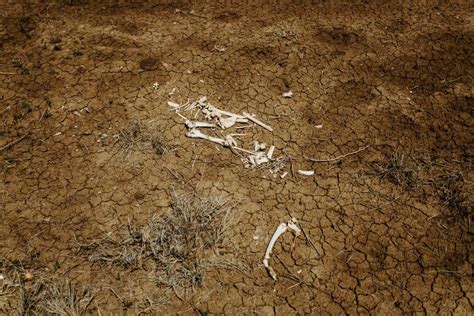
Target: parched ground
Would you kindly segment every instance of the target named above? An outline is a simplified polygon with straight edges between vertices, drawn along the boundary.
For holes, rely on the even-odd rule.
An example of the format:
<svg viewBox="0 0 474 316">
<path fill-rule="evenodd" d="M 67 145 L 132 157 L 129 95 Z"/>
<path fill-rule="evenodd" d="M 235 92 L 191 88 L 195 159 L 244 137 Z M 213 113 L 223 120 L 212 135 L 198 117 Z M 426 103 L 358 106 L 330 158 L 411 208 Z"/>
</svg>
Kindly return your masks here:
<svg viewBox="0 0 474 316">
<path fill-rule="evenodd" d="M 90 314 L 196 314 L 200 315 L 381 314 L 471 314 L 474 305 L 472 201 L 473 194 L 473 62 L 474 34 L 473 5 L 468 1 L 354 1 L 279 1 L 271 5 L 213 4 L 191 4 L 181 1 L 117 4 L 113 1 L 67 1 L 38 4 L 31 1 L 2 1 L 0 8 L 0 171 L 0 314 L 43 313 L 56 285 L 73 284 L 75 304 Z M 132 225 L 145 225 L 153 215 L 162 215 L 169 211 L 174 193 L 194 193 L 202 197 L 225 196 L 234 207 L 225 237 L 212 256 L 226 259 L 209 266 L 192 287 L 163 285 L 156 280 L 161 268 L 147 264 L 131 266 L 91 260 L 104 236 L 125 236 Z M 238 157 L 229 150 L 185 137 L 183 121 L 166 103 L 170 100 L 181 104 L 202 96 L 226 111 L 253 113 L 275 129 L 272 133 L 258 128 L 247 129 L 247 137 L 276 146 L 275 154 L 286 156 L 287 177 L 274 177 L 265 170 L 246 170 Z M 288 233 L 277 243 L 271 262 L 279 277 L 275 282 L 263 267 L 262 258 L 275 227 L 294 216 L 305 233 L 295 237 Z M 130 126 L 138 126 L 151 135 L 124 145 L 124 134 Z M 315 176 L 298 176 L 298 169 L 315 170 Z M 291 89 L 293 98 L 281 97 Z M 326 160 L 314 163 L 307 158 Z"/>
</svg>

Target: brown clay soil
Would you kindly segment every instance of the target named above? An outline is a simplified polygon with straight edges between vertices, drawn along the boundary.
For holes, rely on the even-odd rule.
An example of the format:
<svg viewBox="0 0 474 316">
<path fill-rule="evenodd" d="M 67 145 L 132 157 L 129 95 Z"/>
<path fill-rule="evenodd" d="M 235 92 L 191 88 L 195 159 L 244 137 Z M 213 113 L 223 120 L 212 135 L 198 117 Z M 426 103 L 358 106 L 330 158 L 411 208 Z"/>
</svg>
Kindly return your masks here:
<svg viewBox="0 0 474 316">
<path fill-rule="evenodd" d="M 471 314 L 474 305 L 472 201 L 473 161 L 473 68 L 474 26 L 472 1 L 276 1 L 272 4 L 211 3 L 120 1 L 2 1 L 0 8 L 0 173 L 0 314 L 42 312 L 43 292 L 57 282 L 70 281 L 79 289 L 86 286 L 95 294 L 86 311 L 92 314 L 288 315 L 297 314 Z M 216 251 L 233 263 L 211 265 L 196 286 L 169 288 L 155 281 L 159 268 L 122 266 L 93 262 L 80 246 L 109 234 L 126 234 L 130 223 L 141 225 L 154 214 L 163 214 L 169 209 L 173 194 L 193 191 L 202 196 L 223 195 L 232 201 L 234 220 L 222 245 Z M 286 154 L 288 177 L 274 177 L 264 170 L 246 170 L 238 157 L 229 150 L 205 142 L 186 138 L 183 122 L 166 103 L 170 100 L 181 103 L 202 97 L 228 111 L 253 113 L 275 129 L 272 133 L 255 127 L 245 132 L 253 138 L 276 146 L 276 155 Z M 160 150 L 133 147 L 125 153 L 119 142 L 121 131 L 133 122 L 140 122 L 161 136 Z M 288 233 L 277 243 L 271 262 L 279 279 L 270 278 L 262 263 L 265 248 L 276 226 L 294 216 L 306 233 L 295 237 Z M 332 161 L 312 162 L 306 158 L 332 159 L 368 146 L 365 150 Z M 315 170 L 315 176 L 299 176 L 297 169 Z M 281 97 L 291 89 L 293 98 Z"/>
</svg>

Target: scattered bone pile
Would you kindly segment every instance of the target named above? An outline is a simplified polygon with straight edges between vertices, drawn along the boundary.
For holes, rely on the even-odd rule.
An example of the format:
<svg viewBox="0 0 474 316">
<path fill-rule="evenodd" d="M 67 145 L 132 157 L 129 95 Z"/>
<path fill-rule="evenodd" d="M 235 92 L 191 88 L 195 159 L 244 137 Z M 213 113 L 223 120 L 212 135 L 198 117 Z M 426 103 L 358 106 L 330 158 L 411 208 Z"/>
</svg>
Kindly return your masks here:
<svg viewBox="0 0 474 316">
<path fill-rule="evenodd" d="M 203 139 L 230 149 L 235 153 L 240 156 L 241 160 L 246 168 L 254 169 L 267 168 L 275 177 L 278 173 L 283 178 L 287 173 L 283 172 L 284 164 L 284 157 L 274 157 L 275 146 L 271 145 L 268 149 L 266 144 L 255 141 L 252 149 L 246 149 L 239 146 L 236 137 L 244 136 L 244 133 L 229 133 L 220 137 L 211 135 L 203 131 L 205 130 L 214 131 L 218 128 L 223 131 L 233 128 L 236 130 L 241 130 L 257 125 L 271 132 L 273 129 L 268 125 L 259 120 L 255 116 L 245 112 L 241 114 L 237 114 L 225 111 L 218 108 L 208 102 L 207 98 L 204 96 L 195 101 L 181 105 L 169 100 L 168 105 L 173 108 L 178 115 L 184 119 L 187 130 L 186 136 L 190 138 Z"/>
</svg>

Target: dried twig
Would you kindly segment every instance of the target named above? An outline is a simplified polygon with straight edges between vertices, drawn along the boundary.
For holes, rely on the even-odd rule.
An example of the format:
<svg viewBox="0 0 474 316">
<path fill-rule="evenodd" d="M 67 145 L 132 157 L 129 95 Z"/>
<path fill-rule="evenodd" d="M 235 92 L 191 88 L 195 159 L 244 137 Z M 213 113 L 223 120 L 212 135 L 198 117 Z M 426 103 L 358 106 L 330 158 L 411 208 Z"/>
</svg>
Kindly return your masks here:
<svg viewBox="0 0 474 316">
<path fill-rule="evenodd" d="M 17 144 L 30 135 L 29 129 L 26 134 L 15 140 L 3 146 L 0 150 L 0 152 L 1 152 Z"/>
<path fill-rule="evenodd" d="M 354 155 L 360 152 L 365 150 L 371 146 L 369 145 L 365 145 L 367 146 L 362 147 L 355 151 L 330 159 L 318 159 L 310 158 L 305 156 L 306 159 L 311 161 L 312 162 L 333 162 L 338 161 L 342 159 L 351 155 Z"/>
<path fill-rule="evenodd" d="M 306 232 L 302 225 L 300 223 L 300 227 L 303 233 L 303 234 L 307 240 L 316 252 L 318 256 L 321 256 L 319 252 L 313 242 L 310 238 L 308 234 Z"/>
</svg>

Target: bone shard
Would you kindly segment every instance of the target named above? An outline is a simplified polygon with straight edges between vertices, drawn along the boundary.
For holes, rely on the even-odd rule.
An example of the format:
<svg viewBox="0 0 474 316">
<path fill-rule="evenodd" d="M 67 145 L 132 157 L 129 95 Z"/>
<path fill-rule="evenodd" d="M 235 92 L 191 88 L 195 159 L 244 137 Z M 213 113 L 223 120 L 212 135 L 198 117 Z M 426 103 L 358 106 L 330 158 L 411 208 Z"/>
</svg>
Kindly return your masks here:
<svg viewBox="0 0 474 316">
<path fill-rule="evenodd" d="M 297 170 L 298 174 L 307 176 L 311 176 L 314 175 L 314 170 L 298 170 L 298 172 Z"/>
<path fill-rule="evenodd" d="M 272 128 L 268 125 L 259 120 L 252 115 L 248 113 L 244 112 L 243 111 L 243 116 L 258 125 L 259 125 L 264 128 L 270 131 L 271 133 L 273 130 L 273 128 Z"/>
<path fill-rule="evenodd" d="M 269 149 L 267 155 L 268 159 L 270 159 L 271 160 L 273 156 L 273 154 L 275 147 L 273 144 Z"/>
<path fill-rule="evenodd" d="M 289 91 L 284 93 L 281 95 L 285 98 L 291 98 L 293 96 L 293 92 L 291 90 Z"/>
<path fill-rule="evenodd" d="M 291 230 L 297 237 L 301 231 L 297 225 L 297 221 L 295 218 L 291 218 L 287 223 L 281 223 L 277 228 L 273 234 L 271 239 L 267 247 L 263 261 L 264 265 L 271 277 L 275 280 L 277 280 L 277 275 L 273 268 L 269 265 L 269 261 L 275 244 L 279 237 L 283 234 L 288 230 Z"/>
<path fill-rule="evenodd" d="M 171 107 L 175 109 L 177 109 L 181 106 L 179 104 L 171 101 L 168 101 L 167 104 Z"/>
</svg>

